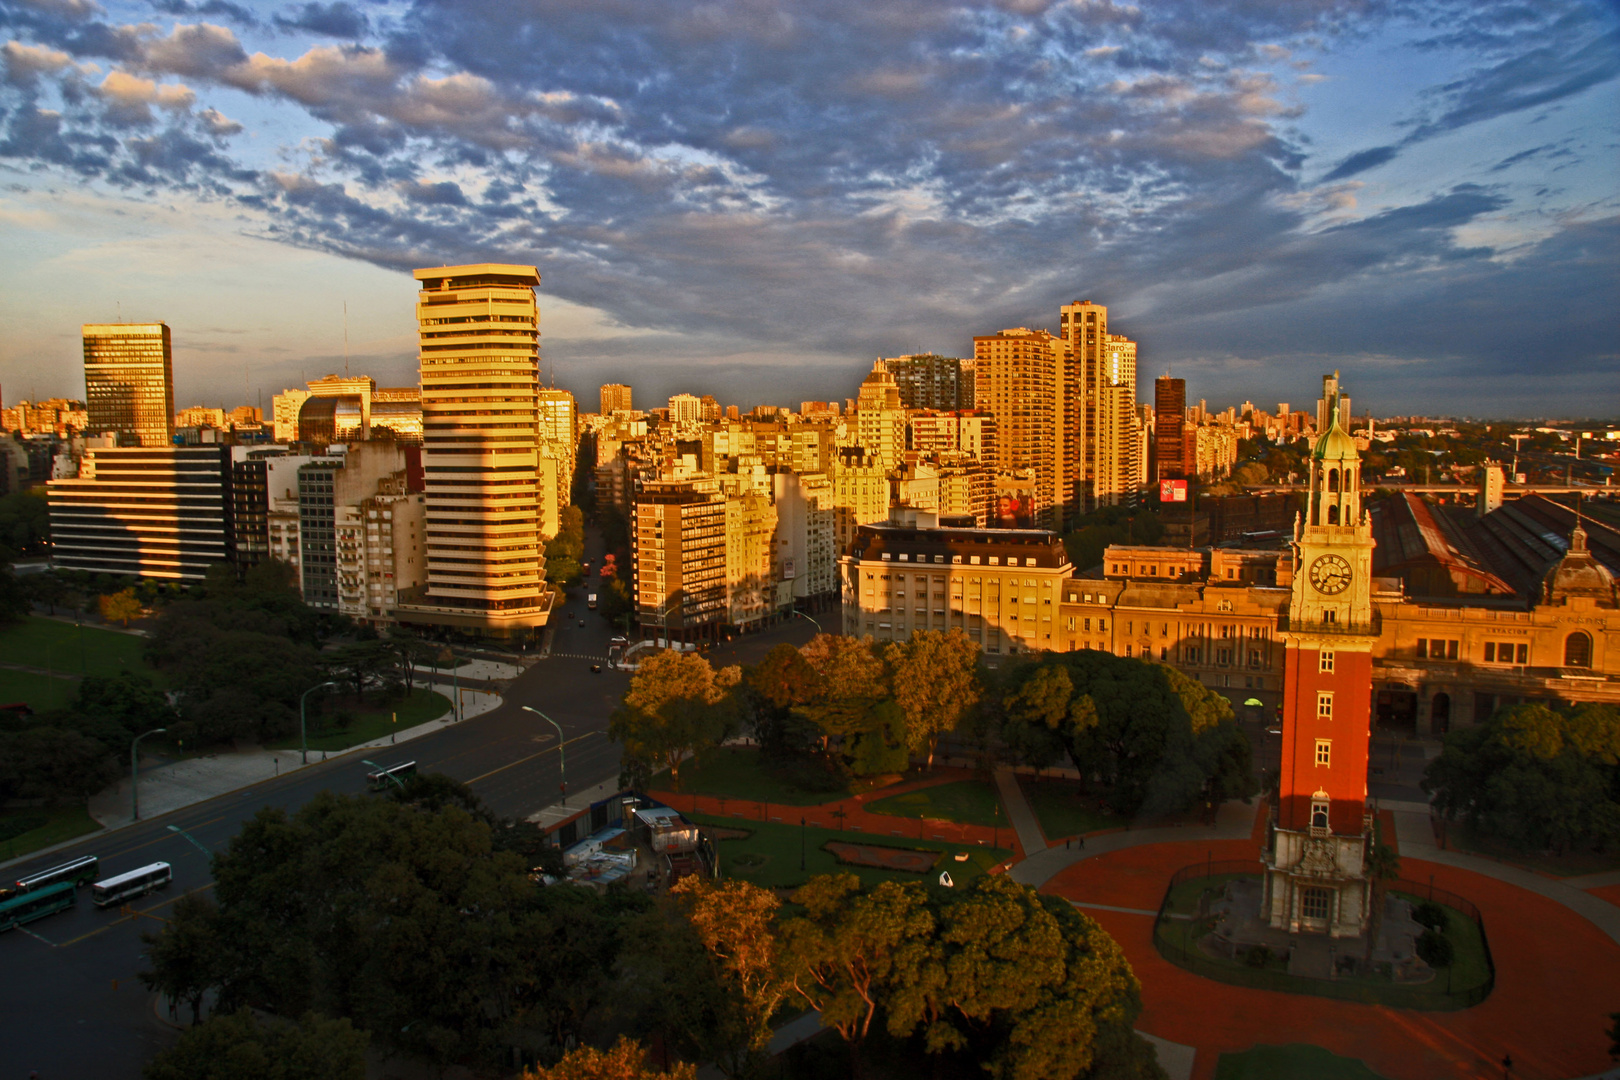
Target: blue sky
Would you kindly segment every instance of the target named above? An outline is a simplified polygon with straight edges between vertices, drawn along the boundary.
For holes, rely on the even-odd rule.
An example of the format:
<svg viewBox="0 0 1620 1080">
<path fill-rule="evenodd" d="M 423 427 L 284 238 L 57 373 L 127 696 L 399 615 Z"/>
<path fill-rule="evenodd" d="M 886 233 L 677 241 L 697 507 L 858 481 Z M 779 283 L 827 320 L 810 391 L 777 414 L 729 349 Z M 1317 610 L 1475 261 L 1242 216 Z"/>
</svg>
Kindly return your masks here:
<svg viewBox="0 0 1620 1080">
<path fill-rule="evenodd" d="M 1055 327 L 1060 304 L 1082 298 L 1109 305 L 1114 329 L 1139 341 L 1142 384 L 1168 368 L 1214 404 L 1311 400 L 1321 371 L 1342 368 L 1359 410 L 1497 415 L 1620 415 L 1620 19 L 1613 4 L 1575 0 L 1118 2 L 1114 0 L 658 3 L 654 0 L 431 0 L 369 5 L 188 0 L 0 0 L 0 384 L 6 399 L 83 394 L 77 327 L 86 320 L 165 318 L 174 329 L 177 402 L 235 405 L 348 365 L 387 384 L 415 382 L 411 267 L 494 258 L 540 268 L 544 366 L 588 401 L 602 381 L 631 381 L 644 404 L 684 389 L 747 405 L 849 397 L 874 356 L 923 351 L 971 355 L 971 336 L 1017 325 Z"/>
</svg>

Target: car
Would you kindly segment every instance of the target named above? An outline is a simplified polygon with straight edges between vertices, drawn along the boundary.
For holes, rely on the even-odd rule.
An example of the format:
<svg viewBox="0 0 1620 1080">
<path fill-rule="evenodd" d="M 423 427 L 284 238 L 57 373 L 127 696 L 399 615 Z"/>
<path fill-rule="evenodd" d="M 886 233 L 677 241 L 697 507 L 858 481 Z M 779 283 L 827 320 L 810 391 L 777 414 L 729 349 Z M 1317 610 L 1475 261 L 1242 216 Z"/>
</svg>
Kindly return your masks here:
<svg viewBox="0 0 1620 1080">
<path fill-rule="evenodd" d="M 628 645 L 628 639 L 623 636 L 613 636 L 610 640 L 610 645 L 617 646 L 623 646 Z"/>
<path fill-rule="evenodd" d="M 586 621 L 581 619 L 578 624 L 580 628 L 586 628 Z"/>
<path fill-rule="evenodd" d="M 590 668 L 591 674 L 600 674 L 602 670 L 601 664 L 593 664 Z"/>
</svg>

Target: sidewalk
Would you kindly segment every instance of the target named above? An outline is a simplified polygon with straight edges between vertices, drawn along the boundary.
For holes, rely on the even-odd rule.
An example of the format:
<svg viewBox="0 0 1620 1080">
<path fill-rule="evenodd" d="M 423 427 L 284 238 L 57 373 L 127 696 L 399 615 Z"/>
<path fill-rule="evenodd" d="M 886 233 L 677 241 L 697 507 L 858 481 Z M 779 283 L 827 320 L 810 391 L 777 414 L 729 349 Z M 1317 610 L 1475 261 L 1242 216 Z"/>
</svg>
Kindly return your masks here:
<svg viewBox="0 0 1620 1080">
<path fill-rule="evenodd" d="M 1037 818 L 1028 804 L 1017 776 L 1011 767 L 1001 766 L 995 770 L 995 780 L 1010 821 L 1016 831 L 1021 848 L 1027 856 L 1047 849 L 1048 844 Z"/>
<path fill-rule="evenodd" d="M 1264 821 L 1265 802 L 1258 799 L 1254 805 L 1228 801 L 1219 807 L 1215 824 L 1210 826 L 1195 823 L 1175 826 L 1119 830 L 1082 837 L 1081 846 L 1040 850 L 1012 867 L 1009 873 L 1013 880 L 1039 888 L 1060 872 L 1085 860 L 1112 852 L 1140 846 L 1162 843 L 1250 839 L 1255 833 L 1257 820 Z"/>
<path fill-rule="evenodd" d="M 267 750 L 255 747 L 236 751 L 226 751 L 143 768 L 140 774 L 140 810 L 143 821 L 302 768 L 298 749 Z M 132 824 L 130 782 L 127 774 L 119 783 L 90 797 L 88 813 L 109 832 Z M 465 719 L 490 711 L 502 702 L 498 695 L 481 691 L 463 690 Z M 359 752 L 360 757 L 368 756 L 365 751 L 394 745 L 387 736 L 328 754 L 311 750 L 309 757 L 311 766 L 333 756 Z M 398 745 L 438 730 L 452 722 L 448 717 L 407 728 L 396 735 Z M 23 855 L 1 865 L 32 860 L 57 849 L 83 842 L 92 833 Z"/>
</svg>

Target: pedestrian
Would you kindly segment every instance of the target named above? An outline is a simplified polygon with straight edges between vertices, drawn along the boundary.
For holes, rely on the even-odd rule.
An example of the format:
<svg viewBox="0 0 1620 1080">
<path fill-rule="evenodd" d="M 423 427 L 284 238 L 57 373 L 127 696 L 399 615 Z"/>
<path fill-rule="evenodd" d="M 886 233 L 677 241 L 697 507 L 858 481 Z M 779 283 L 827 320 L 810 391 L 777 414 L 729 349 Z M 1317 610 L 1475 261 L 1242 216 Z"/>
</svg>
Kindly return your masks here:
<svg viewBox="0 0 1620 1080">
<path fill-rule="evenodd" d="M 1083 850 L 1085 847 L 1085 837 L 1082 835 L 1078 838 L 1079 848 Z"/>
</svg>

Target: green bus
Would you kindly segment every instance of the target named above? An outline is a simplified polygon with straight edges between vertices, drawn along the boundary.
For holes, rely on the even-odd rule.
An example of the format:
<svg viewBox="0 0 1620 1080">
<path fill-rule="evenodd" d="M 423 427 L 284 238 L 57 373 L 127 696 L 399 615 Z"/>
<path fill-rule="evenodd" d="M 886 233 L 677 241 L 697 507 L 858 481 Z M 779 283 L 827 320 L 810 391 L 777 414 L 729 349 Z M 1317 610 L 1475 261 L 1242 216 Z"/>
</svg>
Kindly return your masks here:
<svg viewBox="0 0 1620 1080">
<path fill-rule="evenodd" d="M 0 903 L 0 933 L 74 906 L 76 899 L 76 885 L 69 880 L 22 893 Z"/>
<path fill-rule="evenodd" d="M 417 762 L 409 761 L 367 774 L 368 789 L 373 792 L 382 792 L 393 786 L 403 786 L 403 781 L 417 775 Z"/>
</svg>

